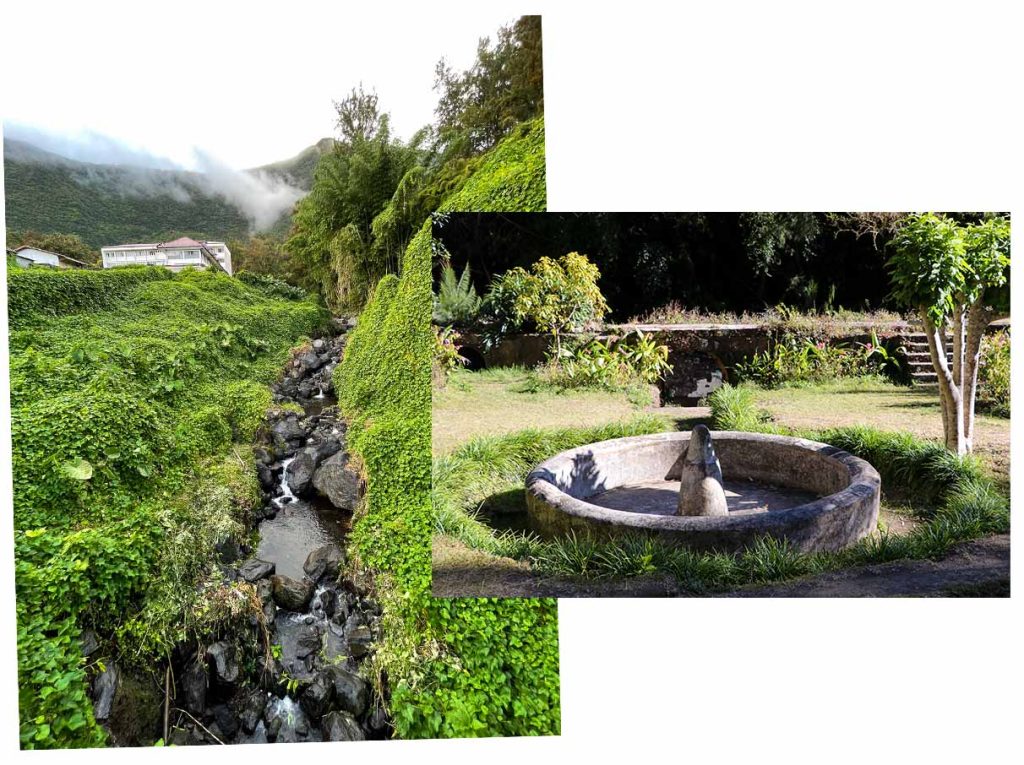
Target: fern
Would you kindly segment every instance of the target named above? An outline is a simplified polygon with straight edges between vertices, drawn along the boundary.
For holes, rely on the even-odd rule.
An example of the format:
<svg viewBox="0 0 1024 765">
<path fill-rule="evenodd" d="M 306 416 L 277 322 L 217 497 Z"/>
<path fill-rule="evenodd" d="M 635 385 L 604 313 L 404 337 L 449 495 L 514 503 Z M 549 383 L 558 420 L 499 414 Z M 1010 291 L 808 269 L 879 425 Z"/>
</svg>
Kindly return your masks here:
<svg viewBox="0 0 1024 765">
<path fill-rule="evenodd" d="M 469 265 L 467 265 L 458 279 L 454 270 L 450 265 L 446 265 L 442 272 L 438 293 L 434 298 L 433 318 L 435 323 L 442 325 L 465 325 L 473 322 L 479 313 L 482 301 L 472 284 Z"/>
</svg>

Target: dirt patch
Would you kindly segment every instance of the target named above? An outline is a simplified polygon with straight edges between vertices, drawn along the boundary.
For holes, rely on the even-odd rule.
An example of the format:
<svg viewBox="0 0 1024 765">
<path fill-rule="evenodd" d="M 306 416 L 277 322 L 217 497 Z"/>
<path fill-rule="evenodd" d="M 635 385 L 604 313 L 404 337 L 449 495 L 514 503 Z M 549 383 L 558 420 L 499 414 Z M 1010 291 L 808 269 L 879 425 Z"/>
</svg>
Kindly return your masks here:
<svg viewBox="0 0 1024 765">
<path fill-rule="evenodd" d="M 582 582 L 542 576 L 532 572 L 527 564 L 493 556 L 469 548 L 451 537 L 435 536 L 432 545 L 433 574 L 432 579 L 432 594 L 436 597 L 668 597 L 678 594 L 678 587 L 670 576 L 647 577 L 611 582 Z"/>
<path fill-rule="evenodd" d="M 730 594 L 737 597 L 930 597 L 973 596 L 978 597 L 1009 596 L 1010 564 L 1010 535 L 998 535 L 957 545 L 948 555 L 937 561 L 902 561 L 858 567 L 805 578 L 791 583 L 748 588 Z"/>
</svg>

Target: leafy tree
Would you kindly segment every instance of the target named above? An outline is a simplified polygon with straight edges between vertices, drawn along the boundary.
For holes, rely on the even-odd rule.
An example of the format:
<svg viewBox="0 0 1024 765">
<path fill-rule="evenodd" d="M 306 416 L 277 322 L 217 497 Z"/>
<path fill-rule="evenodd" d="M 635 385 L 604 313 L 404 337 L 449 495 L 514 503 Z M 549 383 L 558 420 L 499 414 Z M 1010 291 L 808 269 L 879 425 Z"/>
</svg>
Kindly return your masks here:
<svg viewBox="0 0 1024 765">
<path fill-rule="evenodd" d="M 100 253 L 89 245 L 79 236 L 74 234 L 54 233 L 41 233 L 31 230 L 20 232 L 9 231 L 7 235 L 7 246 L 13 249 L 23 246 L 29 246 L 70 257 L 91 264 L 97 264 L 100 260 Z"/>
<path fill-rule="evenodd" d="M 938 377 L 943 416 L 945 444 L 949 450 L 961 455 L 972 451 L 977 379 L 981 342 L 986 327 L 993 319 L 1009 314 L 1009 249 L 1010 223 L 1007 217 L 991 216 L 974 223 L 960 223 L 947 216 L 929 213 L 909 216 L 893 237 L 889 264 L 895 298 L 918 312 L 924 326 L 933 366 Z M 946 351 L 950 334 L 952 342 L 952 363 L 947 360 Z"/>
<path fill-rule="evenodd" d="M 572 251 L 556 260 L 545 256 L 532 265 L 529 273 L 520 268 L 513 269 L 507 277 L 519 286 L 514 298 L 514 310 L 520 321 L 532 320 L 541 331 L 551 334 L 555 341 L 557 357 L 561 358 L 561 337 L 563 333 L 581 329 L 589 322 L 601 320 L 608 311 L 608 306 L 597 284 L 600 277 L 599 269 L 584 255 Z"/>
<path fill-rule="evenodd" d="M 437 64 L 435 87 L 441 94 L 436 111 L 437 124 L 436 135 L 441 154 L 450 157 L 478 154 L 492 147 L 516 125 L 543 113 L 543 73 L 541 16 L 523 16 L 510 26 L 499 29 L 496 42 L 493 47 L 489 38 L 480 39 L 476 60 L 471 68 L 458 74 L 443 60 Z"/>
</svg>

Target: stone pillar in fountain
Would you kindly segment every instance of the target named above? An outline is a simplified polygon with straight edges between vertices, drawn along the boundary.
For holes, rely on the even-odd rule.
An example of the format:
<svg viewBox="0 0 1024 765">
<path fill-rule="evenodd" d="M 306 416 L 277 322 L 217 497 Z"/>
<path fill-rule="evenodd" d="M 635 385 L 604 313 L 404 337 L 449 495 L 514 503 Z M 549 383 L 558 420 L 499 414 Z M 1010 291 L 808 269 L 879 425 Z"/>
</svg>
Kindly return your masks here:
<svg viewBox="0 0 1024 765">
<path fill-rule="evenodd" d="M 682 461 L 681 482 L 677 511 L 677 515 L 686 516 L 724 516 L 729 514 L 723 483 L 721 468 L 712 441 L 710 432 L 705 425 L 697 425 L 691 433 L 687 449 Z"/>
</svg>

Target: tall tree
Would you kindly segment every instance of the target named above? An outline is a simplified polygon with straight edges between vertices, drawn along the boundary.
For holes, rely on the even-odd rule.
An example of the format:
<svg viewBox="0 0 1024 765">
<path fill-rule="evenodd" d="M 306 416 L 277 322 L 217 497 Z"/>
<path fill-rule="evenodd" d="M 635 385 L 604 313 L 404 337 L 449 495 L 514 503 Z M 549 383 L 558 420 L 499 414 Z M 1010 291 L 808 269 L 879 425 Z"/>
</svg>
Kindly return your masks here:
<svg viewBox="0 0 1024 765">
<path fill-rule="evenodd" d="M 442 156 L 466 156 L 480 153 L 492 147 L 517 124 L 543 113 L 543 72 L 541 16 L 523 16 L 510 26 L 499 28 L 496 43 L 492 44 L 489 37 L 479 40 L 476 62 L 467 70 L 457 74 L 443 59 L 437 65 L 435 87 L 441 94 L 435 111 L 437 145 Z"/>
<path fill-rule="evenodd" d="M 992 320 L 1009 313 L 1010 222 L 1004 216 L 990 216 L 976 223 L 961 224 L 949 217 L 930 213 L 909 216 L 897 231 L 890 245 L 893 253 L 889 260 L 895 297 L 919 313 L 927 337 L 932 363 L 937 375 L 943 416 L 945 446 L 952 452 L 961 455 L 972 452 L 977 378 L 981 343 L 985 329 Z M 947 360 L 946 347 L 952 344 L 952 360 Z"/>
</svg>

